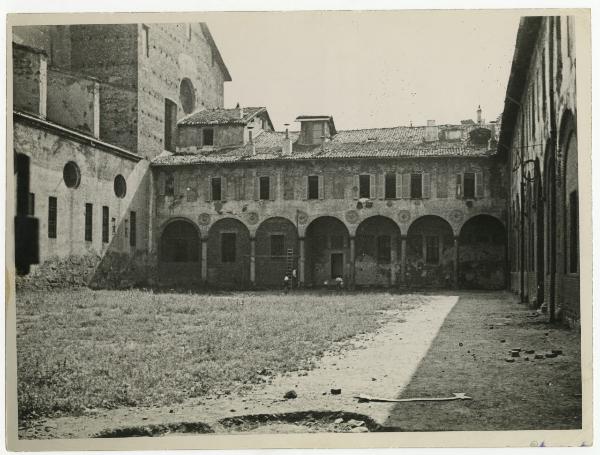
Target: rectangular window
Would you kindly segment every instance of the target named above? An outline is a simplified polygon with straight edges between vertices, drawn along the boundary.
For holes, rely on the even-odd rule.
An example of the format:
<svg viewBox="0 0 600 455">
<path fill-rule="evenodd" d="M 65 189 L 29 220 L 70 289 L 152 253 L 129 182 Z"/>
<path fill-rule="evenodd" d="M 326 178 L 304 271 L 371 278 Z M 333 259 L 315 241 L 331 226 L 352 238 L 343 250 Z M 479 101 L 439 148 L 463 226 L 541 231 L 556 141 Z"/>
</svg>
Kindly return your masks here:
<svg viewBox="0 0 600 455">
<path fill-rule="evenodd" d="M 364 174 L 359 176 L 359 197 L 362 198 L 369 198 L 371 197 L 370 192 L 370 175 L 364 175 Z"/>
<path fill-rule="evenodd" d="M 137 238 L 136 213 L 135 211 L 131 211 L 130 214 L 130 245 L 131 247 L 135 247 L 137 242 Z"/>
<path fill-rule="evenodd" d="M 35 194 L 33 193 L 29 193 L 28 196 L 28 206 L 27 215 L 32 216 L 36 215 L 35 214 Z"/>
<path fill-rule="evenodd" d="M 578 191 L 574 191 L 570 193 L 569 200 L 570 221 L 569 238 L 569 244 L 570 248 L 569 255 L 569 271 L 572 273 L 577 273 L 579 266 L 579 240 L 578 217 Z"/>
<path fill-rule="evenodd" d="M 221 262 L 226 263 L 235 262 L 236 258 L 236 233 L 221 233 Z"/>
<path fill-rule="evenodd" d="M 102 209 L 102 242 L 104 243 L 108 243 L 109 241 L 109 207 L 107 206 L 103 206 Z"/>
<path fill-rule="evenodd" d="M 220 177 L 216 177 L 211 179 L 211 186 L 212 200 L 215 201 L 220 201 L 222 196 L 221 191 L 221 179 Z"/>
<path fill-rule="evenodd" d="M 343 249 L 345 246 L 344 236 L 342 235 L 332 235 L 330 238 L 331 245 L 331 249 Z"/>
<path fill-rule="evenodd" d="M 426 253 L 425 262 L 428 264 L 439 264 L 439 238 L 436 236 L 426 236 Z"/>
<path fill-rule="evenodd" d="M 57 238 L 57 197 L 49 197 L 48 214 L 48 238 Z"/>
<path fill-rule="evenodd" d="M 264 177 L 260 177 L 259 180 L 259 198 L 262 200 L 269 200 L 270 198 L 270 177 L 266 176 Z"/>
<path fill-rule="evenodd" d="M 415 173 L 411 174 L 411 198 L 414 199 L 421 199 L 422 197 L 422 174 L 420 173 Z"/>
<path fill-rule="evenodd" d="M 177 104 L 173 101 L 165 97 L 164 110 L 165 108 L 164 119 L 164 144 L 165 150 L 172 152 L 176 151 L 177 123 Z"/>
<path fill-rule="evenodd" d="M 142 44 L 142 48 L 145 56 L 149 58 L 149 27 L 145 25 L 142 25 L 142 38 L 141 36 Z"/>
<path fill-rule="evenodd" d="M 214 144 L 214 129 L 212 128 L 204 128 L 202 131 L 202 145 L 205 146 L 213 146 Z"/>
<path fill-rule="evenodd" d="M 284 244 L 284 235 L 278 234 L 274 234 L 270 236 L 270 244 L 271 258 L 277 259 L 275 258 L 283 259 L 285 255 Z"/>
<path fill-rule="evenodd" d="M 391 240 L 390 236 L 378 236 L 377 239 L 377 257 L 378 263 L 391 263 Z"/>
<path fill-rule="evenodd" d="M 310 199 L 318 199 L 319 197 L 319 177 L 317 176 L 308 176 L 308 193 L 307 198 Z"/>
<path fill-rule="evenodd" d="M 90 203 L 86 203 L 85 206 L 85 241 L 92 241 L 93 230 L 92 225 L 93 227 L 93 205 Z"/>
<path fill-rule="evenodd" d="M 464 173 L 463 180 L 464 189 L 463 187 L 464 194 L 464 199 L 471 199 L 475 198 L 475 173 Z"/>
<path fill-rule="evenodd" d="M 385 174 L 385 199 L 394 199 L 397 197 L 396 192 L 396 175 L 397 174 L 394 173 L 390 174 Z"/>
</svg>

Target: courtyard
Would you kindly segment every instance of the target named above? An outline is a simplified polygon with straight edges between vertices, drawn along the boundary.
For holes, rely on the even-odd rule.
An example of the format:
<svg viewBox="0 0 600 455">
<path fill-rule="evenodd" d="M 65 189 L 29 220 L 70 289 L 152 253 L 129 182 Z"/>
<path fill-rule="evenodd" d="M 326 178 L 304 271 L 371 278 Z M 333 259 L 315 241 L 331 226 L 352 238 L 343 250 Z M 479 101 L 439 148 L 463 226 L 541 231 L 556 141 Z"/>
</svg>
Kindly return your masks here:
<svg viewBox="0 0 600 455">
<path fill-rule="evenodd" d="M 21 438 L 66 438 L 104 436 L 160 435 L 172 432 L 309 432 L 461 430 L 558 429 L 581 428 L 580 333 L 547 323 L 545 316 L 516 303 L 515 297 L 505 292 L 434 294 L 299 292 L 286 295 L 276 292 L 239 292 L 212 294 L 156 293 L 149 291 L 92 291 L 88 289 L 56 292 L 20 292 L 17 301 L 17 324 L 19 431 Z M 452 397 L 454 393 L 465 393 L 471 400 L 419 402 L 360 402 L 358 395 L 387 399 Z"/>
</svg>

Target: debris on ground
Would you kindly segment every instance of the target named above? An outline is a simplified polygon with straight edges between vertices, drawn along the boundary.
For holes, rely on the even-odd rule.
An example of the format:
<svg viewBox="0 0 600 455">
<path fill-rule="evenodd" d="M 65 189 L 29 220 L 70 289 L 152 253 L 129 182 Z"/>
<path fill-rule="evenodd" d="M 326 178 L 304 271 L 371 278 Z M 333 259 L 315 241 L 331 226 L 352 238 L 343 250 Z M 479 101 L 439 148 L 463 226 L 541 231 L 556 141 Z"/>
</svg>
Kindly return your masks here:
<svg viewBox="0 0 600 455">
<path fill-rule="evenodd" d="M 355 433 L 364 433 L 370 431 L 365 427 L 361 426 L 359 427 L 355 427 L 350 430 L 350 432 Z"/>
<path fill-rule="evenodd" d="M 344 419 L 340 417 L 341 418 L 338 418 L 334 420 L 334 424 L 340 424 L 344 422 Z"/>
<path fill-rule="evenodd" d="M 329 390 L 332 395 L 340 395 L 342 391 L 342 389 L 340 388 L 333 388 Z"/>
<path fill-rule="evenodd" d="M 297 394 L 294 390 L 290 390 L 284 394 L 284 398 L 287 399 L 293 399 L 297 398 Z"/>
</svg>

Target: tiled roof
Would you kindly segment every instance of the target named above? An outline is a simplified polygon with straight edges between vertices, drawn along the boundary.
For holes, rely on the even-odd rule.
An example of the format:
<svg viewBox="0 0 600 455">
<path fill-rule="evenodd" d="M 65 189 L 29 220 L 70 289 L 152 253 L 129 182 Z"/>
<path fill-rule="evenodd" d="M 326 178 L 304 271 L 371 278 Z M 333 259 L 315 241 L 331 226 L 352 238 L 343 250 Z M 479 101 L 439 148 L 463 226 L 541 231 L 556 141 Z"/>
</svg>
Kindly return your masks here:
<svg viewBox="0 0 600 455">
<path fill-rule="evenodd" d="M 213 125 L 230 124 L 245 125 L 258 114 L 266 111 L 266 107 L 243 107 L 243 115 L 240 117 L 240 108 L 224 109 L 226 108 L 207 109 L 193 113 L 182 119 L 177 123 L 180 125 L 195 125 L 199 126 L 206 125 Z"/>
<path fill-rule="evenodd" d="M 221 163 L 244 162 L 274 160 L 339 159 L 379 158 L 384 159 L 407 157 L 479 157 L 492 155 L 494 151 L 488 151 L 487 146 L 470 144 L 469 140 L 424 142 L 425 127 L 398 127 L 394 128 L 384 128 L 340 131 L 329 141 L 322 145 L 302 145 L 297 143 L 299 132 L 290 132 L 289 135 L 293 143 L 293 151 L 291 156 L 283 156 L 282 147 L 285 140 L 285 132 L 263 132 L 254 139 L 255 155 L 251 145 L 208 150 L 189 148 L 170 155 L 161 155 L 153 160 L 153 165 L 179 165 Z M 460 125 L 452 125 L 452 128 L 467 128 Z M 446 127 L 441 125 L 440 130 Z"/>
</svg>

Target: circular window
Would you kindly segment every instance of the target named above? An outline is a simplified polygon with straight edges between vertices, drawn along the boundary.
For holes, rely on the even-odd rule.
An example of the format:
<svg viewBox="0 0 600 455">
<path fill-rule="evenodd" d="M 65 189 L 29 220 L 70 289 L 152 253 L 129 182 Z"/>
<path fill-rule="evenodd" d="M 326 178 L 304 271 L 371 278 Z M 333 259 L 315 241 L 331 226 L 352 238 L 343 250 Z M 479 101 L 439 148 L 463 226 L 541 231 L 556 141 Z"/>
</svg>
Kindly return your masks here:
<svg viewBox="0 0 600 455">
<path fill-rule="evenodd" d="M 183 110 L 186 114 L 190 114 L 194 111 L 196 102 L 195 90 L 193 84 L 189 78 L 185 78 L 181 80 L 180 89 L 180 100 Z"/>
<path fill-rule="evenodd" d="M 63 177 L 65 184 L 68 188 L 73 188 L 73 189 L 78 187 L 80 183 L 80 170 L 77 164 L 73 161 L 69 161 L 63 168 Z"/>
<path fill-rule="evenodd" d="M 120 174 L 115 177 L 114 182 L 114 190 L 115 194 L 118 198 L 122 198 L 125 197 L 127 189 L 126 181 L 124 177 Z"/>
</svg>

